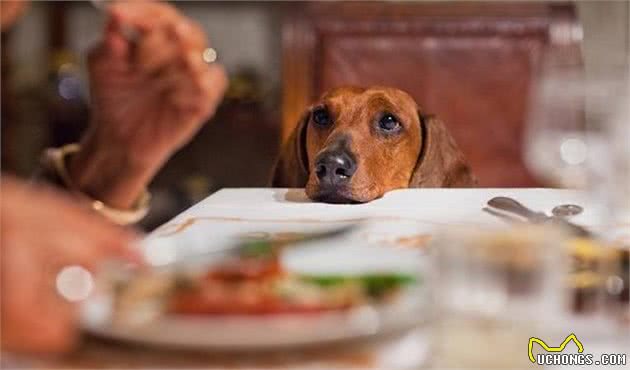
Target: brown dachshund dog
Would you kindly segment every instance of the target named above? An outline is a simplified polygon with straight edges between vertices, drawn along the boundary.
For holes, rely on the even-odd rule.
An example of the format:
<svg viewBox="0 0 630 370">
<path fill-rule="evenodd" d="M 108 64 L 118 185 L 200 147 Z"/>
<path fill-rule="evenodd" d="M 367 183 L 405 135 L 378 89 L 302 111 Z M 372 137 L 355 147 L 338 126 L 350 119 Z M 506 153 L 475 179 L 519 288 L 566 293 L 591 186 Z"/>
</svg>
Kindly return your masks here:
<svg viewBox="0 0 630 370">
<path fill-rule="evenodd" d="M 323 95 L 319 102 L 305 112 L 288 142 L 283 149 L 273 171 L 272 187 L 305 187 L 307 196 L 313 200 L 331 203 L 362 203 L 378 198 L 389 190 L 412 187 L 469 187 L 476 183 L 463 156 L 442 122 L 421 112 L 413 98 L 403 91 L 388 87 L 345 87 L 335 89 Z"/>
</svg>

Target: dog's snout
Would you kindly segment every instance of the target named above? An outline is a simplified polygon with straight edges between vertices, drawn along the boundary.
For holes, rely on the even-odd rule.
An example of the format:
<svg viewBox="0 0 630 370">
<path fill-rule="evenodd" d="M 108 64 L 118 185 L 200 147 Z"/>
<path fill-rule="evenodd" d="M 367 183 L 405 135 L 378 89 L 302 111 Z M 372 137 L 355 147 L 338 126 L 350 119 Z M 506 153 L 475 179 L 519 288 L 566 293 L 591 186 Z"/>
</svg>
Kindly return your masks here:
<svg viewBox="0 0 630 370">
<path fill-rule="evenodd" d="M 347 184 L 356 171 L 357 165 L 353 157 L 345 150 L 334 150 L 325 152 L 318 156 L 315 168 L 316 173 L 321 185 L 328 186 L 337 186 Z"/>
</svg>

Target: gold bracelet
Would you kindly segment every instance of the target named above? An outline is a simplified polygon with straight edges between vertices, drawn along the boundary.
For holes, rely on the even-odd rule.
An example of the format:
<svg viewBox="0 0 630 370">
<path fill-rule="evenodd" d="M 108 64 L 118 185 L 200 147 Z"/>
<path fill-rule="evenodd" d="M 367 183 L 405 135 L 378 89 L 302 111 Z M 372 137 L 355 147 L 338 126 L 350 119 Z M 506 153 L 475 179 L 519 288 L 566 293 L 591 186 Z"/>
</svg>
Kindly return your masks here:
<svg viewBox="0 0 630 370">
<path fill-rule="evenodd" d="M 44 157 L 45 163 L 52 169 L 62 182 L 65 187 L 80 198 L 86 201 L 92 209 L 115 223 L 121 225 L 126 225 L 138 222 L 145 217 L 149 210 L 150 198 L 150 194 L 146 189 L 135 203 L 131 210 L 123 210 L 110 207 L 100 200 L 93 199 L 79 190 L 70 177 L 66 165 L 66 158 L 70 155 L 77 153 L 80 149 L 80 144 L 73 143 L 65 145 L 59 148 L 49 148 L 45 150 Z"/>
</svg>

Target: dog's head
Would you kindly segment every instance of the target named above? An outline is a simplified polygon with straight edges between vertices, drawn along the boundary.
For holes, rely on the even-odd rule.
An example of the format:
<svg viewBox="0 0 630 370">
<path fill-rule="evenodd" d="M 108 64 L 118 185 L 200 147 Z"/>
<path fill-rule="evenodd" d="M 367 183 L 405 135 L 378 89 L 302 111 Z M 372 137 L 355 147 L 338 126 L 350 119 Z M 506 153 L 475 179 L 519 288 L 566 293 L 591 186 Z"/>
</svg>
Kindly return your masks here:
<svg viewBox="0 0 630 370">
<path fill-rule="evenodd" d="M 441 122 L 422 113 L 413 99 L 406 93 L 395 88 L 381 87 L 362 88 L 345 87 L 333 90 L 323 95 L 320 100 L 305 112 L 279 158 L 273 174 L 272 185 L 278 187 L 305 187 L 307 195 L 314 200 L 335 203 L 347 203 L 366 202 L 380 197 L 389 190 L 411 187 L 433 187 L 470 186 L 473 180 L 467 165 L 449 133 Z"/>
</svg>

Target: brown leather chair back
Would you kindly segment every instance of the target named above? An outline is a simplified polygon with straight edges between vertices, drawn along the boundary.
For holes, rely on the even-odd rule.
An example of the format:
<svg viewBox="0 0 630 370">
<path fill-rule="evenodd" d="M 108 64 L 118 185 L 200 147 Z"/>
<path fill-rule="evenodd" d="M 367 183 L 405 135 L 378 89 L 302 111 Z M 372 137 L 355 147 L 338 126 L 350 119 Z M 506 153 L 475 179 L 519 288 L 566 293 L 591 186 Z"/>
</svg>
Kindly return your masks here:
<svg viewBox="0 0 630 370">
<path fill-rule="evenodd" d="M 468 160 L 481 186 L 494 187 L 537 186 L 537 182 L 525 167 L 522 157 L 524 128 L 526 121 L 528 91 L 538 62 L 546 49 L 563 47 L 579 55 L 579 39 L 572 38 L 571 30 L 577 25 L 573 5 L 561 3 L 454 3 L 438 4 L 374 2 L 364 3 L 324 3 L 297 4 L 287 12 L 283 28 L 283 140 L 289 136 L 304 108 L 323 92 L 334 87 L 350 84 L 364 86 L 379 84 L 397 87 L 409 92 L 426 112 L 439 116 L 449 128 Z"/>
</svg>

